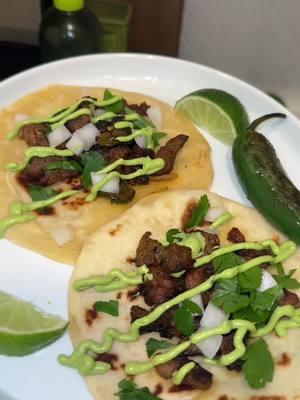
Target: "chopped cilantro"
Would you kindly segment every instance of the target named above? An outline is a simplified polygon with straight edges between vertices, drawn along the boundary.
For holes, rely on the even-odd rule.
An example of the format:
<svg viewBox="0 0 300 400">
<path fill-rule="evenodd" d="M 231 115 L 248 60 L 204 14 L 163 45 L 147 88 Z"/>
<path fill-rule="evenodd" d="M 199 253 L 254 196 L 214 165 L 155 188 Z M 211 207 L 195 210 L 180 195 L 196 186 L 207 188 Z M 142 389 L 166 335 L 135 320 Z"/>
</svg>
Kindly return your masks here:
<svg viewBox="0 0 300 400">
<path fill-rule="evenodd" d="M 179 332 L 186 336 L 189 336 L 194 333 L 195 329 L 194 321 L 192 312 L 187 309 L 186 307 L 182 306 L 180 306 L 175 312 L 173 316 L 173 320 L 176 328 Z"/>
<path fill-rule="evenodd" d="M 210 207 L 210 204 L 207 195 L 203 195 L 200 199 L 197 207 L 192 214 L 192 215 L 189 221 L 187 223 L 185 227 L 189 229 L 202 224 L 207 213 Z"/>
<path fill-rule="evenodd" d="M 113 112 L 116 114 L 120 113 L 124 111 L 124 101 L 121 99 L 115 103 L 104 107 L 105 111 Z M 104 100 L 108 100 L 114 97 L 114 96 L 107 88 L 104 93 L 103 101 Z"/>
<path fill-rule="evenodd" d="M 94 151 L 88 151 L 90 152 L 85 152 L 81 157 L 82 161 L 84 164 L 82 183 L 85 188 L 88 188 L 91 184 L 91 178 L 90 173 L 98 171 L 105 167 L 107 164 L 104 159 L 102 155 L 98 152 Z"/>
<path fill-rule="evenodd" d="M 239 289 L 238 280 L 236 277 L 229 280 L 221 280 L 218 285 L 213 294 L 212 300 L 215 305 L 219 307 L 223 307 L 224 312 L 228 314 L 235 312 L 248 306 L 250 301 L 248 296 L 239 293 Z"/>
<path fill-rule="evenodd" d="M 182 307 L 186 308 L 189 311 L 193 314 L 202 315 L 202 311 L 199 305 L 194 302 L 195 301 L 189 300 L 187 299 L 182 302 Z"/>
<path fill-rule="evenodd" d="M 97 311 L 103 312 L 109 314 L 113 316 L 119 316 L 119 302 L 116 300 L 109 300 L 108 302 L 102 301 L 97 301 L 94 305 L 94 309 Z"/>
<path fill-rule="evenodd" d="M 262 280 L 262 269 L 258 266 L 256 266 L 242 273 L 238 276 L 240 287 L 242 291 L 247 291 L 259 288 L 261 284 Z"/>
<path fill-rule="evenodd" d="M 161 400 L 161 399 L 151 393 L 149 389 L 147 387 L 139 388 L 137 387 L 136 383 L 124 379 L 120 382 L 119 382 L 118 386 L 120 390 L 116 393 L 115 392 L 115 396 L 118 396 L 120 400 Z"/>
<path fill-rule="evenodd" d="M 249 306 L 248 306 L 237 311 L 233 313 L 232 318 L 235 319 L 242 319 L 247 320 L 251 322 L 253 322 L 258 325 L 264 323 L 268 320 L 271 315 L 272 311 L 261 310 L 259 309 L 253 309 L 250 304 Z"/>
<path fill-rule="evenodd" d="M 286 276 L 284 273 L 284 271 L 278 275 L 273 275 L 273 276 L 276 281 L 282 288 L 287 289 L 299 289 L 300 287 L 300 283 L 297 279 L 293 278 L 292 277 L 296 271 L 296 269 L 292 269 Z"/>
<path fill-rule="evenodd" d="M 32 184 L 31 183 L 28 187 L 28 190 L 31 197 L 33 201 L 37 201 L 46 200 L 55 196 L 59 194 L 60 193 L 54 190 L 49 187 L 44 187 Z"/>
<path fill-rule="evenodd" d="M 174 229 L 176 228 L 172 229 L 169 229 L 166 233 L 166 239 L 169 244 L 170 244 L 174 243 L 176 239 L 183 239 L 186 235 L 185 233 L 178 229 Z"/>
<path fill-rule="evenodd" d="M 271 382 L 273 380 L 274 368 L 274 363 L 273 359 L 266 342 L 262 339 L 260 339 L 250 345 L 247 350 L 245 354 L 242 358 L 245 362 L 242 368 L 246 379 L 250 387 L 256 389 L 260 389 L 266 386 L 267 382 Z"/>
<path fill-rule="evenodd" d="M 152 138 L 154 147 L 160 146 L 159 145 L 161 140 L 167 136 L 167 134 L 163 132 L 155 132 L 152 134 Z"/>
<path fill-rule="evenodd" d="M 265 311 L 271 310 L 279 298 L 282 294 L 282 288 L 279 286 L 275 286 L 262 292 L 254 291 L 252 291 L 250 295 L 250 299 L 251 305 L 254 310 L 258 309 L 261 310 L 267 310 Z"/>
<path fill-rule="evenodd" d="M 159 340 L 152 338 L 150 338 L 146 343 L 146 348 L 148 357 L 150 357 L 158 351 L 158 350 L 167 349 L 174 346 L 174 344 L 164 340 Z"/>
<path fill-rule="evenodd" d="M 242 259 L 240 257 L 233 253 L 229 253 L 217 257 L 213 259 L 213 264 L 215 273 L 219 273 L 229 268 L 239 265 L 243 263 Z"/>
<path fill-rule="evenodd" d="M 64 161 L 60 161 L 54 162 L 46 166 L 46 170 L 64 170 L 73 171 L 82 172 L 83 169 L 81 164 L 78 162 L 74 160 L 62 160 Z"/>
</svg>

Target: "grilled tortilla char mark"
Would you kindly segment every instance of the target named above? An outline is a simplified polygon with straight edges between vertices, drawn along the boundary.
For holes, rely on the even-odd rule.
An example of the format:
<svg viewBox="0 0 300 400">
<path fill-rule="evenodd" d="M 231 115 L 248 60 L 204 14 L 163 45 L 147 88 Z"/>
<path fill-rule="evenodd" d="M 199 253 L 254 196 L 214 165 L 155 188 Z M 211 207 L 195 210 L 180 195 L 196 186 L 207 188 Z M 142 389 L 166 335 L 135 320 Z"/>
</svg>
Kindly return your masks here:
<svg viewBox="0 0 300 400">
<path fill-rule="evenodd" d="M 206 370 L 196 363 L 196 365 L 185 377 L 182 383 L 183 385 L 187 385 L 191 387 L 191 389 L 197 389 L 206 390 L 210 388 L 212 381 L 213 376 L 210 372 Z M 157 373 L 162 377 L 166 379 L 170 379 L 174 373 L 180 369 L 184 365 L 190 361 L 187 357 L 183 356 L 179 356 L 174 359 L 166 363 L 159 365 L 155 367 Z"/>
<path fill-rule="evenodd" d="M 23 182 L 39 184 L 39 185 L 46 186 L 51 185 L 58 182 L 67 182 L 71 179 L 81 174 L 77 171 L 65 170 L 46 170 L 47 165 L 60 161 L 64 161 L 66 159 L 64 157 L 54 156 L 51 156 L 42 158 L 38 157 L 33 157 L 31 161 L 25 170 L 20 173 L 20 178 Z"/>
<path fill-rule="evenodd" d="M 284 292 L 280 299 L 278 304 L 281 306 L 286 305 L 291 305 L 295 307 L 296 308 L 300 308 L 300 300 L 297 294 L 289 291 L 290 290 L 284 289 Z"/>
<path fill-rule="evenodd" d="M 165 162 L 165 166 L 159 171 L 154 174 L 156 176 L 167 174 L 168 174 L 172 171 L 177 154 L 181 148 L 182 148 L 189 137 L 183 134 L 180 134 L 172 138 L 163 146 L 158 150 L 155 156 L 155 158 L 162 158 Z"/>
<path fill-rule="evenodd" d="M 19 135 L 20 138 L 24 139 L 28 146 L 37 146 L 48 147 L 49 145 L 48 139 L 46 134 L 47 134 L 49 128 L 47 124 L 39 123 L 41 124 L 31 124 L 23 127 L 20 132 Z"/>
</svg>

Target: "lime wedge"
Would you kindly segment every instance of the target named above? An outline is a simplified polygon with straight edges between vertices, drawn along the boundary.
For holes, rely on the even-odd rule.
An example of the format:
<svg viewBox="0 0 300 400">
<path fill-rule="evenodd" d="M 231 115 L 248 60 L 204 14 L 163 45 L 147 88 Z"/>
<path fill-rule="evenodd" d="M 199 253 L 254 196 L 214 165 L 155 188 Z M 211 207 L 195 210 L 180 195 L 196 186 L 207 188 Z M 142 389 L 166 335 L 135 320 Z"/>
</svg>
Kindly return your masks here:
<svg viewBox="0 0 300 400">
<path fill-rule="evenodd" d="M 201 89 L 191 93 L 178 100 L 175 107 L 179 111 L 183 113 L 196 125 L 204 129 L 210 134 L 226 144 L 232 144 L 236 136 L 237 135 L 244 132 L 249 125 L 249 118 L 244 106 L 242 104 L 237 98 L 222 90 L 214 89 Z"/>
<path fill-rule="evenodd" d="M 61 337 L 67 327 L 67 322 L 57 316 L 43 312 L 30 303 L 23 301 L 4 292 L 0 291 L 0 354 L 11 356 L 22 356 L 30 354 L 48 345 Z"/>
</svg>

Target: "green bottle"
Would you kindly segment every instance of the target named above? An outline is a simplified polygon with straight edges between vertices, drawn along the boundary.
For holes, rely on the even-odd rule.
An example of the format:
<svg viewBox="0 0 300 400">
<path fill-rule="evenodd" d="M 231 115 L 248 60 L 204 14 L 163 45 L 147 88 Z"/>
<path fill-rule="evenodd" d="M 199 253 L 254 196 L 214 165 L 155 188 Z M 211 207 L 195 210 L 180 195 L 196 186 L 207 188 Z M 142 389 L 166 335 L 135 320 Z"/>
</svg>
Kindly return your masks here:
<svg viewBox="0 0 300 400">
<path fill-rule="evenodd" d="M 94 14 L 89 10 L 84 7 L 84 0 L 54 0 L 54 6 L 47 11 L 44 16 L 41 23 L 39 36 L 40 42 L 41 58 L 43 62 L 51 61 L 63 58 L 86 54 L 97 53 L 101 51 L 101 28 L 99 22 Z"/>
</svg>

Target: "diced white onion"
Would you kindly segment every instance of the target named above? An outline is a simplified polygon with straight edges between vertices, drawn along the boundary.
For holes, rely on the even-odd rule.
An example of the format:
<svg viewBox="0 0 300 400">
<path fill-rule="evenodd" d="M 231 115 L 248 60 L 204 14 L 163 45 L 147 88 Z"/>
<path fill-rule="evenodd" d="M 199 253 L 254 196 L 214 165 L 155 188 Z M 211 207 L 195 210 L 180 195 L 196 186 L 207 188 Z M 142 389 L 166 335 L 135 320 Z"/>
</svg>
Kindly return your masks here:
<svg viewBox="0 0 300 400">
<path fill-rule="evenodd" d="M 48 136 L 49 143 L 51 147 L 56 147 L 63 143 L 65 141 L 72 136 L 71 132 L 63 125 L 52 131 Z"/>
<path fill-rule="evenodd" d="M 14 122 L 20 122 L 26 120 L 30 118 L 28 115 L 24 114 L 16 114 L 15 119 L 14 117 Z"/>
<path fill-rule="evenodd" d="M 145 135 L 141 135 L 134 138 L 134 139 L 136 143 L 139 147 L 144 149 L 147 148 L 147 141 Z"/>
<path fill-rule="evenodd" d="M 70 150 L 76 155 L 79 156 L 84 150 L 85 146 L 85 142 L 77 135 L 74 135 L 74 133 L 70 140 L 66 143 L 66 147 Z"/>
<path fill-rule="evenodd" d="M 218 236 L 219 232 L 218 229 L 211 228 L 208 226 L 206 226 L 202 227 L 202 225 L 199 229 L 202 231 L 203 231 L 210 234 L 217 234 Z"/>
<path fill-rule="evenodd" d="M 263 269 L 262 272 L 262 281 L 260 286 L 257 290 L 257 291 L 262 292 L 275 286 L 277 286 L 277 282 L 276 281 L 273 277 L 267 270 Z"/>
<path fill-rule="evenodd" d="M 151 107 L 147 110 L 147 114 L 150 119 L 153 123 L 154 125 L 157 129 L 161 129 L 162 127 L 163 117 L 161 109 L 158 107 Z"/>
<path fill-rule="evenodd" d="M 61 246 L 72 241 L 73 237 L 73 233 L 71 229 L 64 227 L 60 227 L 62 228 L 57 228 L 51 231 L 51 235 L 58 245 L 59 246 Z"/>
<path fill-rule="evenodd" d="M 106 183 L 102 186 L 100 190 L 103 192 L 113 193 L 118 194 L 120 189 L 119 184 L 119 180 L 120 180 L 118 176 L 111 178 L 107 183 Z M 104 173 L 92 172 L 90 173 L 93 186 L 97 184 L 103 180 L 103 179 L 108 175 Z"/>
<path fill-rule="evenodd" d="M 106 111 L 102 109 L 96 109 L 94 112 L 94 117 L 98 117 L 105 113 Z"/>
<path fill-rule="evenodd" d="M 211 207 L 208 211 L 205 217 L 205 220 L 208 221 L 214 221 L 219 217 L 228 211 L 222 206 L 217 206 L 215 207 Z"/>
<path fill-rule="evenodd" d="M 228 320 L 228 315 L 224 313 L 224 311 L 217 307 L 211 302 L 209 302 L 205 310 L 201 320 L 200 325 L 199 331 L 208 330 L 206 329 L 214 328 L 222 324 Z M 223 335 L 218 335 L 207 339 L 197 344 L 198 347 L 201 351 L 204 356 L 210 359 L 214 358 L 218 351 L 222 343 L 223 339 Z"/>
<path fill-rule="evenodd" d="M 201 294 L 195 296 L 191 298 L 190 299 L 190 300 L 199 306 L 202 311 L 204 311 L 204 308 Z"/>
<path fill-rule="evenodd" d="M 74 132 L 73 136 L 77 136 L 82 140 L 84 141 L 84 150 L 86 151 L 90 149 L 96 142 L 96 137 L 100 134 L 97 128 L 91 123 L 90 123 L 79 129 Z"/>
</svg>

